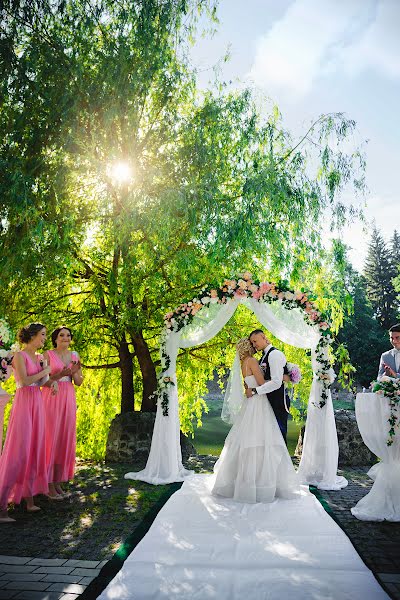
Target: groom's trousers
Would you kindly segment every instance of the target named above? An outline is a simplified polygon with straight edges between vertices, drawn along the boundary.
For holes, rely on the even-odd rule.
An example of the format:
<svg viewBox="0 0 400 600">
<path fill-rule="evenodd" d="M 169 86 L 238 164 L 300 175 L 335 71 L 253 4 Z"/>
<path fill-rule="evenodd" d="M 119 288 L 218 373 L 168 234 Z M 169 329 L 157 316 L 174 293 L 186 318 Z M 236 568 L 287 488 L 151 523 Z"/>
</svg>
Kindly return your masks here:
<svg viewBox="0 0 400 600">
<path fill-rule="evenodd" d="M 284 396 L 285 392 L 284 386 L 275 391 L 267 394 L 268 399 L 270 403 L 276 418 L 279 427 L 286 444 L 287 446 L 287 429 L 288 413 L 285 408 Z M 288 409 L 290 403 L 288 398 L 286 398 L 286 402 Z"/>
</svg>

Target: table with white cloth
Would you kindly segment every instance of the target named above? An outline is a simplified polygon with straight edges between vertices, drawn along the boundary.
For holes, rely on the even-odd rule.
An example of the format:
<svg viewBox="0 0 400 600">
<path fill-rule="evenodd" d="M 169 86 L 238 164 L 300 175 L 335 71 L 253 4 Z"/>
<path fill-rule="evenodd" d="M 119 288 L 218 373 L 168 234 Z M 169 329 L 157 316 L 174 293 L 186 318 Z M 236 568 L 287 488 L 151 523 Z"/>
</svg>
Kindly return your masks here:
<svg viewBox="0 0 400 600">
<path fill-rule="evenodd" d="M 392 445 L 388 446 L 390 423 L 389 425 L 390 411 L 389 400 L 381 394 L 369 393 L 359 393 L 356 397 L 356 417 L 359 430 L 363 440 L 367 447 L 380 459 L 380 463 L 374 466 L 369 473 L 375 481 L 369 493 L 361 499 L 351 511 L 356 518 L 366 521 L 400 521 L 400 428 L 396 426 Z"/>
</svg>

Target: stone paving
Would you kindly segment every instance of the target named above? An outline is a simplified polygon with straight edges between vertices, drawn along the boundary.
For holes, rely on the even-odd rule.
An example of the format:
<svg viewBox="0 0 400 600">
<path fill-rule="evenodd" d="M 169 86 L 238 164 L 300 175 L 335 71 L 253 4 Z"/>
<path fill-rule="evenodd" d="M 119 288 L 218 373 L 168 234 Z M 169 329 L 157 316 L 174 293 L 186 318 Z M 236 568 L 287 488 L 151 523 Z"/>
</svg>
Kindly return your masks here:
<svg viewBox="0 0 400 600">
<path fill-rule="evenodd" d="M 0 600 L 76 600 L 99 573 L 101 569 L 108 561 L 97 561 L 62 559 L 43 559 L 37 558 L 8 556 L 0 555 Z"/>
<path fill-rule="evenodd" d="M 370 489 L 373 483 L 366 474 L 368 467 L 338 471 L 349 480 L 349 486 L 339 491 L 317 491 L 316 495 L 321 499 L 330 514 L 344 530 L 367 566 L 371 570 L 393 600 L 400 600 L 400 523 L 390 523 L 362 522 L 352 516 L 350 510 Z M 94 597 L 92 590 L 96 589 L 96 582 L 100 582 L 111 562 L 104 560 L 79 560 L 60 558 L 51 559 L 0 555 L 0 600 L 75 600 Z M 187 461 L 186 466 L 200 472 L 206 472 L 211 470 L 216 458 L 199 456 Z M 103 573 L 99 573 L 104 566 Z"/>
</svg>

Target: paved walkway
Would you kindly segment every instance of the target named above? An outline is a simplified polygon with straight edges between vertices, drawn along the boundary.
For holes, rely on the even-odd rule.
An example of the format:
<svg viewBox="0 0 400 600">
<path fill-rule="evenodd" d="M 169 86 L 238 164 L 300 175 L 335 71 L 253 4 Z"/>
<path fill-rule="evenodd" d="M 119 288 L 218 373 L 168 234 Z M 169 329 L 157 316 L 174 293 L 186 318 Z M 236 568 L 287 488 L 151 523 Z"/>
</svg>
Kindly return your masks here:
<svg viewBox="0 0 400 600">
<path fill-rule="evenodd" d="M 0 600 L 76 600 L 99 573 L 101 569 L 107 562 L 64 559 L 41 559 L 25 557 L 4 556 L 0 555 Z"/>
<path fill-rule="evenodd" d="M 369 490 L 373 483 L 366 475 L 367 467 L 348 470 L 339 473 L 349 478 L 349 486 L 340 491 L 328 492 L 315 492 L 330 514 L 345 531 L 368 568 L 370 568 L 390 596 L 395 600 L 400 600 L 400 523 L 374 523 L 358 521 L 351 515 L 350 510 Z M 110 562 L 106 561 L 76 560 L 61 558 L 46 559 L 29 557 L 4 556 L 0 557 L 0 600 L 78 600 L 83 594 L 83 598 L 93 597 L 93 591 L 98 574 L 97 582 L 101 582 L 103 574 L 110 570 Z M 201 472 L 211 470 L 216 457 L 198 457 L 187 465 Z M 18 536 L 22 533 L 19 529 Z"/>
</svg>

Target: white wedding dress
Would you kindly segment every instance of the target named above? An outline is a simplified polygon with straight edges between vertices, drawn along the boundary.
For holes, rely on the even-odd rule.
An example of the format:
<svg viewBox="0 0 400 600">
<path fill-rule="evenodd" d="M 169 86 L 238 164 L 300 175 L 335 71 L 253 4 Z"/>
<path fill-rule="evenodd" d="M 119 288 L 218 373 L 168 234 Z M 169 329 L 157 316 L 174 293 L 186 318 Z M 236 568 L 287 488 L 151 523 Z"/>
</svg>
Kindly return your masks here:
<svg viewBox="0 0 400 600">
<path fill-rule="evenodd" d="M 271 406 L 266 395 L 264 394 L 245 399 L 240 412 L 235 421 L 226 439 L 221 455 L 214 468 L 215 480 L 212 490 L 212 494 L 233 499 L 238 502 L 248 503 L 265 502 L 271 502 L 277 497 L 289 499 L 296 497 L 300 492 L 300 487 L 297 476 Z M 244 378 L 248 387 L 257 387 L 257 383 L 253 374 Z"/>
</svg>

